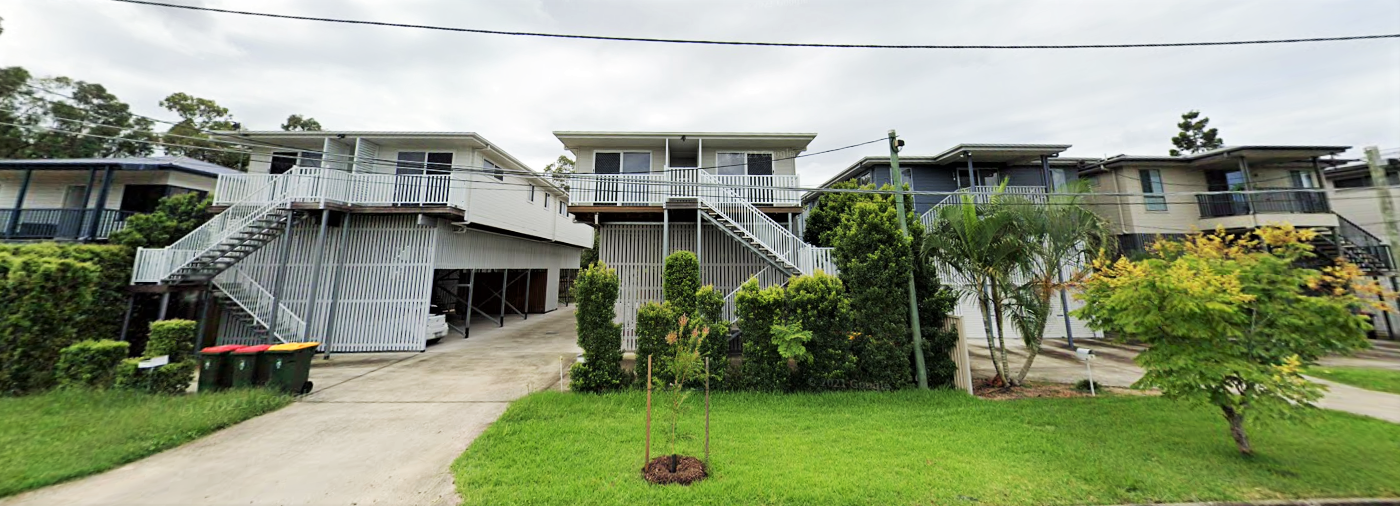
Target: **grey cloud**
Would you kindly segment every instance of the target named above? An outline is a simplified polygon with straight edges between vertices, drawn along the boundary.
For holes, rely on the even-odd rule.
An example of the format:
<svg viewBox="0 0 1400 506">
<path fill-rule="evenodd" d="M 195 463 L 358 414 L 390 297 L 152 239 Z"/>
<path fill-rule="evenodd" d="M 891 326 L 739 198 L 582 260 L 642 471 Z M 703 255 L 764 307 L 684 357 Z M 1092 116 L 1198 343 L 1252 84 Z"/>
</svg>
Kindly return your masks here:
<svg viewBox="0 0 1400 506">
<path fill-rule="evenodd" d="M 1062 142 L 1076 145 L 1069 154 L 1166 153 L 1177 115 L 1189 109 L 1203 109 L 1230 142 L 1400 145 L 1400 42 L 1384 41 L 1281 46 L 1097 51 L 892 51 L 714 47 L 517 38 L 172 12 L 95 0 L 2 0 L 7 32 L 0 36 L 0 65 L 23 65 L 38 74 L 60 74 L 105 84 L 144 113 L 164 117 L 155 102 L 173 90 L 217 99 L 252 128 L 274 128 L 290 113 L 308 114 L 331 128 L 479 131 L 536 167 L 549 162 L 563 150 L 549 132 L 562 129 L 814 131 L 813 151 L 871 139 L 897 127 L 914 153 L 932 153 L 960 142 Z M 1136 2 L 1105 0 L 1058 2 L 1003 0 L 845 2 L 792 0 L 683 2 L 544 0 L 522 1 L 200 0 L 204 5 L 274 12 L 511 30 L 657 37 L 836 42 L 1003 44 L 1145 42 L 1320 36 L 1393 31 L 1400 4 L 1387 0 L 1319 3 L 1303 0 Z M 835 154 L 805 158 L 800 165 L 805 184 L 816 184 L 861 156 L 884 153 L 878 144 Z"/>
</svg>

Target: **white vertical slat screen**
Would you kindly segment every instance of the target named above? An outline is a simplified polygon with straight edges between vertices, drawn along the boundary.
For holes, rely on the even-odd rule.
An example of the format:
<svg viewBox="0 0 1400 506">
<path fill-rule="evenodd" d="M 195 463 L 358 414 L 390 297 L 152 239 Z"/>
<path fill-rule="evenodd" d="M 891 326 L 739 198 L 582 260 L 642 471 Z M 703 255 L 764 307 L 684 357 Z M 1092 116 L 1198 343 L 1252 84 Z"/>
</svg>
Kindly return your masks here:
<svg viewBox="0 0 1400 506">
<path fill-rule="evenodd" d="M 658 223 L 638 223 L 634 224 L 606 224 L 600 231 L 599 258 L 607 265 L 617 271 L 621 286 L 616 310 L 619 323 L 623 323 L 623 347 L 627 350 L 635 349 L 635 320 L 637 309 L 646 302 L 663 300 L 662 279 L 664 256 L 662 249 L 663 225 Z M 706 223 L 702 228 L 700 259 L 702 284 L 713 284 L 722 295 L 730 292 L 770 264 L 725 233 Z M 670 229 L 669 251 L 689 250 L 694 251 L 696 236 L 695 223 L 671 223 Z"/>
<path fill-rule="evenodd" d="M 374 351 L 421 351 L 426 345 L 424 326 L 427 316 L 436 238 L 435 227 L 418 225 L 414 216 L 357 215 L 352 218 L 348 241 L 341 245 L 339 227 L 328 228 L 315 320 L 308 323 L 307 339 L 331 343 L 330 350 L 337 352 Z M 318 226 L 317 220 L 309 219 L 300 222 L 292 231 L 290 260 L 286 270 L 282 302 L 303 318 L 308 314 L 308 302 L 316 257 L 313 253 Z M 274 240 L 237 265 L 269 291 L 273 289 L 285 236 Z M 328 337 L 325 332 L 335 271 L 341 260 L 343 254 L 346 262 L 342 280 L 335 332 Z M 226 317 L 220 327 L 226 334 L 221 335 L 220 343 L 237 344 L 248 341 L 252 331 Z"/>
</svg>

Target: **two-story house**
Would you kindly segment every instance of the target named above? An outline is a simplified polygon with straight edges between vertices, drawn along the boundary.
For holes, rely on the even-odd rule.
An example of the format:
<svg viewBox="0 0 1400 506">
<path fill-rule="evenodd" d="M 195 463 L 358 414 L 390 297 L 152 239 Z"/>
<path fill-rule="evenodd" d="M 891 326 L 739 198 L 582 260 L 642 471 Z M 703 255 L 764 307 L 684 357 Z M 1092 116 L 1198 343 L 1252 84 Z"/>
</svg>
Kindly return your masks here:
<svg viewBox="0 0 1400 506">
<path fill-rule="evenodd" d="M 1378 199 L 1355 199 L 1358 167 L 1340 168 L 1347 162 L 1334 158 L 1349 146 L 1293 146 L 1251 145 L 1228 147 L 1186 156 L 1141 156 L 1119 155 L 1086 165 L 1079 174 L 1095 188 L 1094 210 L 1113 225 L 1125 253 L 1140 251 L 1158 237 L 1174 238 L 1197 231 L 1221 229 L 1239 233 L 1264 225 L 1285 223 L 1319 232 L 1314 242 L 1315 264 L 1324 265 L 1342 257 L 1378 278 L 1394 277 L 1394 263 L 1389 247 L 1376 233 L 1375 223 L 1360 224 L 1355 219 L 1374 220 Z M 1390 335 L 1391 315 L 1383 314 L 1373 320 L 1379 331 Z"/>
<path fill-rule="evenodd" d="M 46 240 L 92 242 L 104 241 L 123 226 L 126 218 L 134 214 L 152 212 L 162 197 L 192 192 L 206 194 L 212 191 L 219 176 L 240 173 L 232 169 L 184 157 L 57 159 L 32 159 L 0 160 L 0 205 L 14 204 L 0 211 L 0 240 Z"/>
<path fill-rule="evenodd" d="M 138 250 L 134 279 L 136 284 L 170 288 L 207 287 L 219 302 L 207 326 L 223 344 L 320 341 L 327 352 L 423 350 L 429 340 L 440 337 L 444 320 L 466 335 L 474 316 L 501 325 L 509 314 L 524 316 L 557 308 L 561 270 L 577 269 L 581 251 L 593 243 L 593 229 L 574 222 L 567 209 L 567 192 L 477 133 L 402 132 L 228 132 L 226 136 L 254 148 L 248 173 L 220 175 L 214 194 L 215 218 L 167 248 Z"/>
<path fill-rule="evenodd" d="M 1088 159 L 1060 157 L 1070 145 L 1048 144 L 959 144 L 934 155 L 900 155 L 901 179 L 915 192 L 948 192 L 914 195 L 915 210 L 927 227 L 933 223 L 938 209 L 947 203 L 955 202 L 959 193 L 971 194 L 977 201 L 983 201 L 999 188 L 1004 192 L 1022 195 L 1034 202 L 1045 198 L 1046 193 L 1064 189 L 1068 183 L 1076 180 L 1079 169 Z M 860 159 L 822 184 L 824 189 L 846 181 L 882 186 L 890 183 L 890 157 L 873 156 Z M 1083 305 L 1061 292 L 1045 337 L 1092 337 L 1096 334 L 1079 320 L 1065 315 Z M 975 300 L 964 296 L 952 313 L 965 321 L 963 327 L 970 337 L 985 337 L 983 318 Z M 820 192 L 809 192 L 803 198 L 804 207 L 811 208 L 820 197 Z M 946 272 L 942 282 L 949 284 L 960 283 L 951 272 Z M 1005 330 L 1010 337 L 1017 334 L 1009 324 Z"/>
<path fill-rule="evenodd" d="M 554 136 L 576 157 L 576 173 L 568 178 L 570 212 L 599 230 L 599 259 L 619 273 L 621 287 L 617 313 L 624 326 L 624 349 L 634 349 L 635 312 L 642 303 L 662 300 L 662 274 L 664 257 L 677 250 L 695 251 L 701 263 L 702 281 L 725 293 L 726 310 L 733 317 L 733 296 L 740 285 L 754 276 L 765 286 L 783 283 L 791 276 L 821 271 L 835 273 L 829 249 L 805 244 L 793 228 L 802 211 L 795 159 L 816 136 L 810 133 L 632 132 L 557 131 Z"/>
</svg>

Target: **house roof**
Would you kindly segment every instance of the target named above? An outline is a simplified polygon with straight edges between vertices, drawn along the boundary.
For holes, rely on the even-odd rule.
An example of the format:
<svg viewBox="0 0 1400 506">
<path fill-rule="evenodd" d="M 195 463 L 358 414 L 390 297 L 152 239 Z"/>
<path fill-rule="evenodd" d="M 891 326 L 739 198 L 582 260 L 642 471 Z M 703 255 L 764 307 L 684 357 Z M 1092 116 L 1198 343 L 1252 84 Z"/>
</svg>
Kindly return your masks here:
<svg viewBox="0 0 1400 506">
<path fill-rule="evenodd" d="M 806 150 L 811 141 L 815 139 L 817 133 L 741 132 L 628 132 L 606 131 L 554 131 L 554 135 L 570 150 L 586 147 L 616 148 L 651 147 L 660 148 L 666 146 L 668 140 L 675 141 L 700 139 L 704 141 L 723 141 L 726 148 L 783 149 L 794 149 L 800 152 Z"/>
<path fill-rule="evenodd" d="M 1011 163 L 1038 161 L 1040 156 L 1054 156 L 1072 146 L 1071 145 L 1047 144 L 959 144 L 936 155 L 900 155 L 900 162 L 906 164 L 946 165 L 956 162 L 965 163 L 963 153 L 970 153 L 974 162 Z M 821 187 L 825 188 L 855 176 L 859 172 L 874 165 L 882 165 L 890 163 L 890 156 L 868 156 L 859 160 L 823 183 Z M 1086 159 L 1075 158 L 1058 160 L 1052 159 L 1053 164 L 1061 165 L 1070 160 L 1076 164 Z"/>
<path fill-rule="evenodd" d="M 541 173 L 531 168 L 476 132 L 389 131 L 287 131 L 276 130 L 272 131 L 220 131 L 215 133 L 228 137 L 256 142 L 261 139 L 265 141 L 258 147 L 276 150 L 280 148 L 316 151 L 324 150 L 324 140 L 328 138 L 361 138 L 371 141 L 386 141 L 404 144 L 408 143 L 425 149 L 461 147 L 486 150 L 496 155 L 496 161 L 501 163 L 502 168 L 527 178 L 561 195 L 567 195 L 567 192 Z"/>
<path fill-rule="evenodd" d="M 115 170 L 126 171 L 154 171 L 165 170 L 176 171 L 215 178 L 222 174 L 240 174 L 240 171 L 187 157 L 167 156 L 163 157 L 86 158 L 70 159 L 14 159 L 0 160 L 0 170 L 87 170 L 94 167 L 101 168 L 111 167 Z"/>
<path fill-rule="evenodd" d="M 1339 154 L 1348 150 L 1350 146 L 1252 145 L 1224 147 L 1196 154 L 1181 156 L 1158 156 L 1118 155 L 1087 165 L 1080 173 L 1089 174 L 1102 172 L 1126 165 L 1160 164 L 1185 166 L 1204 169 L 1236 165 L 1241 157 L 1251 162 L 1264 163 L 1281 163 L 1309 161 L 1315 158 Z M 1323 163 L 1337 163 L 1329 160 Z"/>
<path fill-rule="evenodd" d="M 1326 168 L 1323 172 L 1325 178 L 1365 177 L 1369 175 L 1370 169 L 1369 164 L 1363 160 L 1346 160 L 1336 166 Z M 1400 147 L 1380 151 L 1381 164 L 1388 171 L 1400 169 Z"/>
</svg>

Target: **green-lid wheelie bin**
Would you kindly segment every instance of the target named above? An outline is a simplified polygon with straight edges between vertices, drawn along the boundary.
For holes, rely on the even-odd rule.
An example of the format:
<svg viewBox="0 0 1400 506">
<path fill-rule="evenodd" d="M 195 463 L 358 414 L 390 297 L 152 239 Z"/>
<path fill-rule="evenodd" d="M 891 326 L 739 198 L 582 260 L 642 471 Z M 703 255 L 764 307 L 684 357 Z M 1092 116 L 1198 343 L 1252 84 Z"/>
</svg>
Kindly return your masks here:
<svg viewBox="0 0 1400 506">
<path fill-rule="evenodd" d="M 270 345 L 241 346 L 229 355 L 229 366 L 231 370 L 231 386 L 235 388 L 244 388 L 264 385 L 268 379 L 266 373 L 259 375 L 260 355 L 268 349 Z"/>
<path fill-rule="evenodd" d="M 301 395 L 310 392 L 312 385 L 308 378 L 311 363 L 319 343 L 314 341 L 303 343 L 289 343 L 270 346 L 267 350 L 263 352 L 264 359 L 261 363 L 268 367 L 268 375 L 267 386 L 294 395 Z"/>
<path fill-rule="evenodd" d="M 231 372 L 228 361 L 229 353 L 242 346 L 236 345 L 225 345 L 204 348 L 200 350 L 198 388 L 198 392 L 210 392 L 225 389 L 231 386 Z"/>
</svg>

